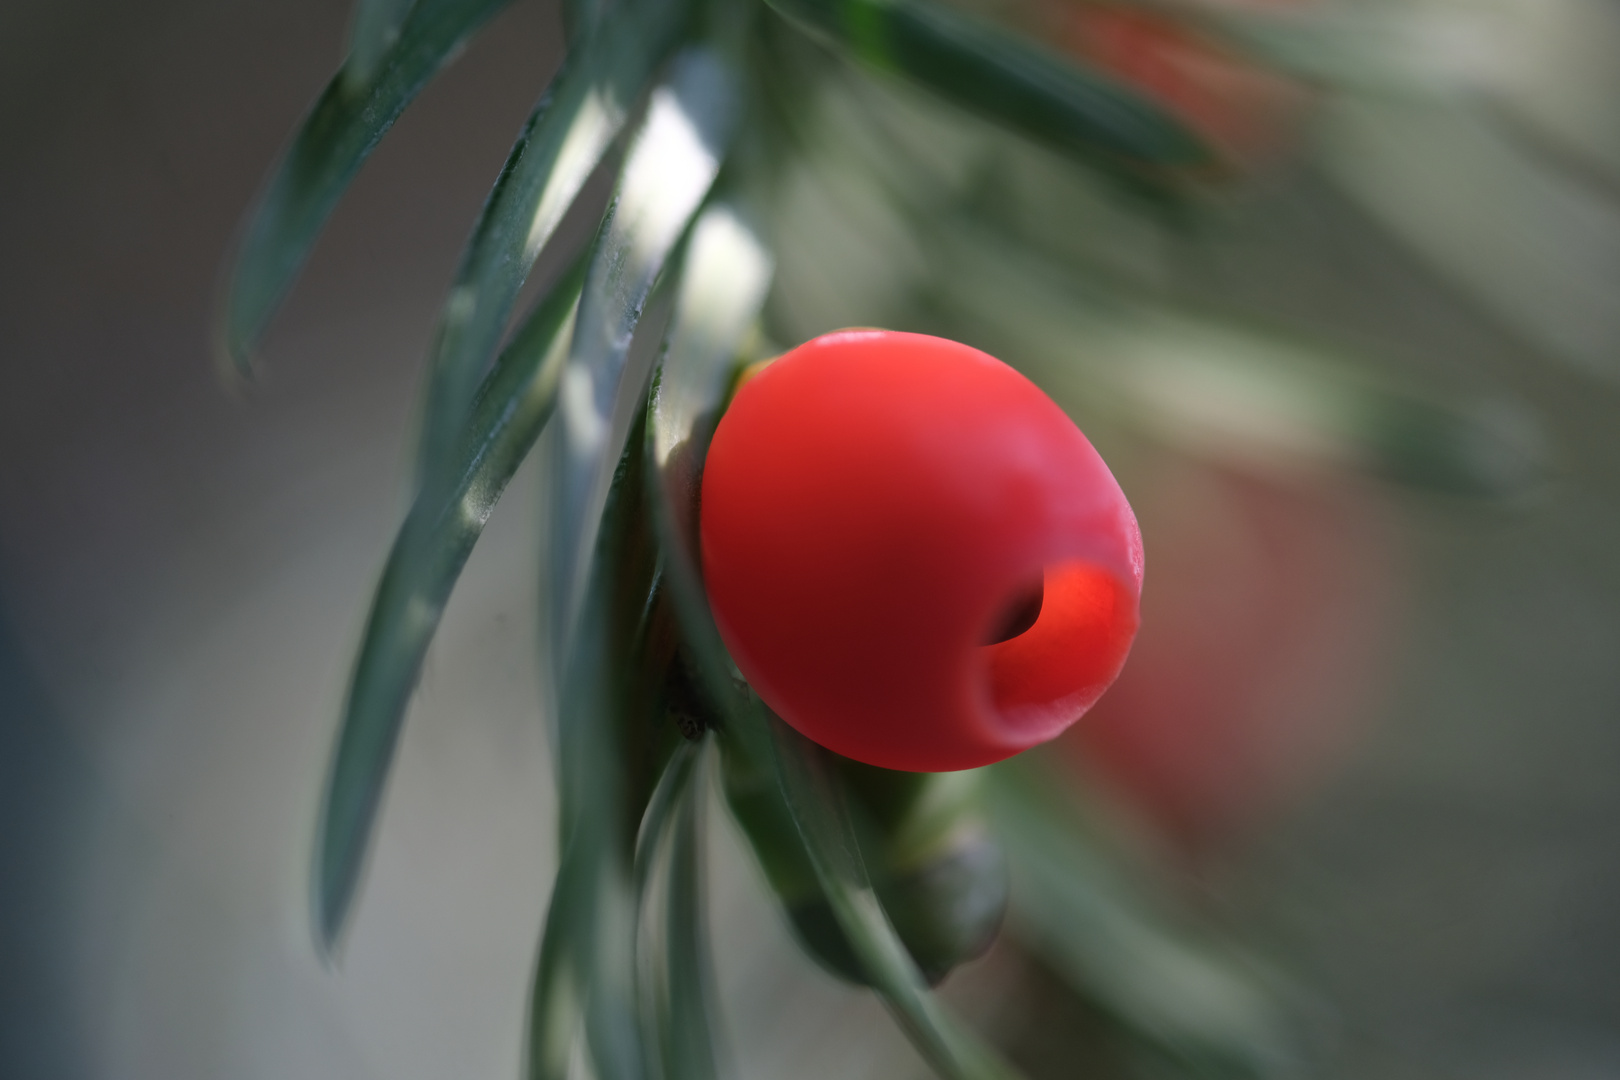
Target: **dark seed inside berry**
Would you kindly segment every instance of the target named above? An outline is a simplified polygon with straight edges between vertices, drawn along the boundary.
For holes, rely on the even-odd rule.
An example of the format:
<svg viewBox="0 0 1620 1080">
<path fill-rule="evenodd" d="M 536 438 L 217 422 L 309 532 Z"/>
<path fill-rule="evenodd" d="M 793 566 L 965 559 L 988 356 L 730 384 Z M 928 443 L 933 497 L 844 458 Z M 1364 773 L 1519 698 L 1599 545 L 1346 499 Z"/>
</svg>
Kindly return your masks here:
<svg viewBox="0 0 1620 1080">
<path fill-rule="evenodd" d="M 1019 591 L 995 624 L 994 630 L 982 644 L 992 645 L 1017 637 L 1031 628 L 1037 621 L 1042 609 L 1044 597 L 1044 579 L 1038 579 L 1027 587 Z"/>
</svg>

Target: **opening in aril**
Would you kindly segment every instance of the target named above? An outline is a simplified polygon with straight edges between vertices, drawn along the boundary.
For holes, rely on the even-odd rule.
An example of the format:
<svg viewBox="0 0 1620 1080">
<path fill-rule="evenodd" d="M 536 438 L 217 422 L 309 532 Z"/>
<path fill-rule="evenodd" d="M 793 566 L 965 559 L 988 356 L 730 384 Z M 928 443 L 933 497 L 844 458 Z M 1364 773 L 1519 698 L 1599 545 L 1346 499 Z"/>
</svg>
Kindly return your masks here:
<svg viewBox="0 0 1620 1080">
<path fill-rule="evenodd" d="M 1019 591 L 1004 608 L 993 629 L 982 644 L 994 645 L 1018 636 L 1032 628 L 1038 619 L 1044 602 L 1044 577 L 1034 581 Z"/>
<path fill-rule="evenodd" d="M 1005 729 L 1042 738 L 1055 735 L 1091 706 L 1114 679 L 1123 663 L 1136 629 L 1137 613 L 1129 590 L 1109 572 L 1089 562 L 1073 561 L 1046 568 L 1039 589 L 1023 588 L 1010 597 L 994 633 L 1013 631 L 982 646 L 990 699 Z"/>
</svg>

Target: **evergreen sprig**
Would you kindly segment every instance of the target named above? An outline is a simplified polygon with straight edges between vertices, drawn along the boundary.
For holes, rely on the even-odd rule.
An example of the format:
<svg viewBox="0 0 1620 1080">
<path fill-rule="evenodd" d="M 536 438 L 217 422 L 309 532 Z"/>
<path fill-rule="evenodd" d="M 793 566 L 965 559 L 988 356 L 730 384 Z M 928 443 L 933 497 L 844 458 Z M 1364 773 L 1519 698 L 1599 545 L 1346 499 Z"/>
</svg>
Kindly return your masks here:
<svg viewBox="0 0 1620 1080">
<path fill-rule="evenodd" d="M 542 601 L 558 688 L 555 755 L 562 853 L 534 973 L 527 1068 L 534 1080 L 562 1080 L 579 1036 L 604 1080 L 708 1080 L 724 1058 L 713 1043 L 701 860 L 705 782 L 718 772 L 783 904 L 812 903 L 832 915 L 828 929 L 927 1060 L 945 1077 L 1001 1079 L 1017 1072 L 936 1000 L 883 895 L 884 864 L 836 760 L 783 726 L 737 678 L 711 618 L 699 576 L 694 510 L 704 451 L 741 361 L 753 358 L 772 281 L 772 188 L 793 156 L 819 153 L 783 122 L 821 71 L 843 79 L 862 66 L 905 81 L 1127 186 L 1182 200 L 1213 158 L 1206 139 L 1172 110 L 1113 76 L 990 22 L 931 0 L 623 0 L 568 5 L 569 55 L 518 137 L 469 238 L 431 345 L 413 502 L 385 562 L 357 654 L 326 789 L 316 853 L 316 923 L 323 948 L 334 948 L 354 907 L 392 759 L 418 676 L 449 596 L 495 502 L 550 420 L 555 420 L 548 569 Z M 1035 887 L 1024 923 L 1052 948 L 1076 988 L 1189 1071 L 1259 1077 L 1287 1071 L 1288 1018 L 1237 960 L 1178 931 L 1171 916 L 1123 908 L 1058 823 L 1065 813 L 1004 770 L 993 779 L 997 816 Z M 247 220 L 222 315 L 222 353 L 242 375 L 330 213 L 369 154 L 416 95 L 505 6 L 506 0 L 358 0 L 348 60 L 314 104 Z M 1240 332 L 1104 288 L 1099 301 L 1067 302 L 1088 287 L 1005 255 L 970 212 L 940 219 L 910 208 L 889 175 L 862 180 L 899 209 L 944 265 L 970 268 L 935 283 L 960 317 L 1001 329 L 1022 350 L 1032 336 L 1105 335 L 1141 368 L 1165 353 L 1222 364 L 1210 342 Z M 1495 442 L 1465 416 L 1388 388 L 1296 371 L 1305 399 L 1349 405 L 1311 415 L 1368 467 L 1459 490 L 1496 489 L 1505 481 L 1456 448 Z M 605 161 L 617 161 L 616 192 L 588 248 L 509 333 L 518 294 L 586 180 Z M 1119 974 L 1142 957 L 1172 957 L 1251 1004 L 1236 1017 L 1152 994 Z M 1081 368 L 1070 374 L 1127 400 L 1132 372 Z M 651 374 L 631 363 L 632 339 L 663 330 L 663 347 Z M 671 296 L 667 327 L 642 325 L 658 288 Z M 771 63 L 783 34 L 794 37 L 806 63 Z"/>
</svg>

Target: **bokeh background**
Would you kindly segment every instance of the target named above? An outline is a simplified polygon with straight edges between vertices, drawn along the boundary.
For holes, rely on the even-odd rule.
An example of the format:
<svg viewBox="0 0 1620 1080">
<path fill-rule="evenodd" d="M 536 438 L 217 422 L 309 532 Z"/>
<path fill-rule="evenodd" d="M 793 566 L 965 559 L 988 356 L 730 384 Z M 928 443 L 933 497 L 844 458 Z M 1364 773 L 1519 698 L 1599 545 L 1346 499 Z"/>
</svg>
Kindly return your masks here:
<svg viewBox="0 0 1620 1080">
<path fill-rule="evenodd" d="M 271 335 L 256 385 L 232 388 L 219 378 L 209 345 L 219 266 L 269 163 L 341 57 L 348 13 L 342 4 L 12 0 L 0 8 L 0 1075 L 22 1077 L 517 1076 L 527 977 L 555 854 L 532 632 L 534 475 L 527 469 L 498 510 L 446 618 L 405 737 L 370 878 L 340 965 L 323 968 L 311 941 L 307 878 L 320 782 L 362 609 L 405 496 L 403 466 L 421 360 L 461 243 L 525 113 L 562 58 L 557 13 L 545 2 L 518 2 L 408 112 L 358 178 Z M 1249 625 L 1228 653 L 1162 638 L 1155 669 L 1198 673 L 1128 688 L 1148 714 L 1171 717 L 1241 691 L 1245 670 L 1299 672 L 1258 711 L 1255 762 L 1209 780 L 1196 753 L 1141 780 L 1144 750 L 1117 739 L 1080 751 L 1093 786 L 1169 785 L 1184 801 L 1161 817 L 1227 813 L 1218 836 L 1143 839 L 1195 904 L 1287 970 L 1319 1018 L 1326 1076 L 1579 1079 L 1620 1075 L 1620 368 L 1618 312 L 1620 195 L 1602 160 L 1570 156 L 1552 91 L 1481 111 L 1523 154 L 1494 159 L 1465 138 L 1426 137 L 1418 113 L 1394 111 L 1356 136 L 1398 140 L 1384 158 L 1331 139 L 1257 178 L 1197 245 L 1154 249 L 1186 297 L 1234 304 L 1361 344 L 1388 369 L 1520 409 L 1540 426 L 1548 475 L 1508 501 L 1432 497 L 1323 469 L 1266 470 L 1119 435 L 1119 473 L 1149 536 L 1149 617 L 1166 626 Z M 725 822 L 716 819 L 714 925 L 739 1076 L 900 1076 L 922 1068 L 877 1007 L 798 956 Z M 1086 1018 L 1042 1003 L 1037 977 L 995 953 L 950 992 L 1057 1076 L 1078 1072 Z M 1514 72 L 1515 42 L 1547 69 L 1602 70 L 1620 11 L 1596 0 L 1545 5 L 1565 23 L 1482 2 L 1425 5 L 1433 15 L 1504 13 L 1479 65 Z M 1455 35 L 1427 43 L 1439 68 L 1479 43 Z M 1502 159 L 1557 176 L 1563 187 L 1504 177 Z M 781 327 L 821 296 L 777 297 Z M 1452 245 L 1422 240 L 1445 207 Z M 1151 833 L 1121 810 L 1122 836 Z"/>
</svg>

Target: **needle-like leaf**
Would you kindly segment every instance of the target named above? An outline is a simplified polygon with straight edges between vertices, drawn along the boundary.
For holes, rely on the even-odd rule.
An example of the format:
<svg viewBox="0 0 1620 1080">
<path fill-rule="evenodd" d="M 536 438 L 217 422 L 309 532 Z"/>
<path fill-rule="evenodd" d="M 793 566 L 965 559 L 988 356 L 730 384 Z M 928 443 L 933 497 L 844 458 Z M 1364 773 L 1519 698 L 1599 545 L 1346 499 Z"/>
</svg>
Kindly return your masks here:
<svg viewBox="0 0 1620 1080">
<path fill-rule="evenodd" d="M 874 66 L 900 74 L 958 104 L 1090 162 L 1122 172 L 1137 181 L 1157 181 L 1214 164 L 1212 150 L 1181 121 L 1140 93 L 986 20 L 925 0 L 768 0 L 784 16 L 847 49 Z"/>
<path fill-rule="evenodd" d="M 1325 464 L 1354 468 L 1404 485 L 1447 494 L 1497 498 L 1516 497 L 1535 487 L 1549 472 L 1543 439 L 1534 417 L 1508 400 L 1460 402 L 1420 385 L 1380 375 L 1343 348 L 1204 311 L 1169 307 L 1012 246 L 981 227 L 941 216 L 930 221 L 929 241 L 937 266 L 949 268 L 939 279 L 939 291 L 960 333 L 1015 363 L 1057 399 L 1110 410 L 1170 441 L 1202 453 L 1251 462 Z"/>
<path fill-rule="evenodd" d="M 629 150 L 614 203 L 597 238 L 561 391 L 561 436 L 552 488 L 553 516 L 550 629 L 559 669 L 564 668 L 586 580 L 583 571 L 595 546 L 604 470 L 616 457 L 609 444 L 616 403 L 626 395 L 623 385 L 631 339 L 647 298 L 668 257 L 714 180 L 737 112 L 737 84 L 729 65 L 714 51 L 693 47 L 677 58 L 667 82 L 653 93 L 644 121 Z"/>
<path fill-rule="evenodd" d="M 1284 1008 L 1280 985 L 1268 982 L 1256 962 L 1212 935 L 1179 924 L 1098 851 L 1083 820 L 1042 767 L 1020 758 L 989 769 L 988 800 L 1013 866 L 1015 932 L 1080 993 L 1135 1036 L 1193 1074 L 1252 1079 L 1298 1075 L 1301 1062 L 1298 1018 Z"/>
<path fill-rule="evenodd" d="M 221 314 L 221 349 L 226 360 L 241 374 L 248 374 L 252 356 L 270 320 L 303 265 L 325 221 L 365 159 L 417 93 L 508 0 L 418 0 L 403 23 L 396 41 L 381 59 L 373 77 L 356 89 L 341 70 L 322 93 L 281 159 L 246 222 Z"/>
<path fill-rule="evenodd" d="M 317 865 L 317 917 L 321 942 L 329 949 L 336 941 L 353 899 L 407 704 L 445 603 L 498 498 L 553 411 L 583 274 L 581 265 L 556 286 L 504 351 L 477 400 L 450 480 L 444 487 L 421 491 L 395 540 L 376 592 L 356 662 L 326 794 Z"/>
<path fill-rule="evenodd" d="M 639 828 L 634 861 L 634 883 L 638 894 L 648 890 L 669 831 L 686 796 L 699 751 L 699 744 L 684 740 L 673 752 L 649 800 Z"/>
<path fill-rule="evenodd" d="M 650 515 L 665 557 L 663 583 L 701 689 L 719 702 L 739 700 L 730 663 L 713 621 L 701 579 L 695 511 L 704 456 L 739 353 L 763 305 L 773 271 L 772 259 L 745 213 L 723 201 L 706 209 L 693 226 L 665 347 L 649 399 L 645 449 L 650 472 L 647 488 Z"/>
<path fill-rule="evenodd" d="M 678 0 L 640 0 L 574 47 L 560 72 L 533 111 L 485 205 L 469 241 L 441 317 L 432 350 L 422 424 L 419 473 L 425 477 L 436 463 L 445 461 L 461 427 L 468 401 L 497 346 L 517 296 L 537 257 L 673 45 L 686 7 Z"/>
<path fill-rule="evenodd" d="M 666 1080 L 712 1080 L 720 1074 L 714 1027 L 717 997 L 706 917 L 706 895 L 703 885 L 703 764 L 701 760 L 673 825 L 665 928 L 668 981 L 661 1013 L 661 1050 Z"/>
<path fill-rule="evenodd" d="M 646 118 L 632 142 L 612 208 L 595 241 L 562 389 L 562 421 L 553 488 L 552 574 L 543 600 L 562 686 L 557 725 L 557 774 L 565 853 L 536 966 L 529 1033 L 528 1066 L 531 1080 L 563 1080 L 581 1016 L 597 1072 L 610 1080 L 632 1080 L 644 1071 L 648 1058 L 637 1031 L 633 958 L 623 951 L 635 935 L 627 834 L 620 783 L 625 766 L 613 743 L 625 670 L 640 663 L 615 650 L 610 609 L 617 536 L 632 510 L 620 494 L 629 486 L 640 504 L 640 444 L 646 409 L 636 415 L 635 437 L 608 485 L 601 514 L 592 513 L 591 497 L 610 452 L 610 428 L 616 405 L 640 402 L 646 385 L 624 378 L 629 346 L 650 291 L 716 174 L 735 113 L 734 77 L 715 54 L 696 47 L 678 57 L 667 82 L 652 94 Z"/>
<path fill-rule="evenodd" d="M 646 116 L 629 149 L 614 202 L 596 240 L 562 387 L 562 421 L 553 486 L 552 576 L 545 600 L 556 664 L 563 684 L 557 727 L 559 799 L 566 851 L 537 966 L 531 1009 L 529 1068 L 533 1080 L 557 1080 L 565 1075 L 573 1031 L 582 1013 L 596 1069 L 611 1080 L 631 1080 L 644 1072 L 648 1058 L 637 1033 L 633 958 L 620 952 L 633 935 L 635 913 L 621 856 L 617 783 L 622 768 L 608 736 L 626 658 L 614 652 L 606 609 L 616 532 L 629 510 L 615 495 L 640 473 L 645 407 L 634 414 L 636 437 L 607 487 L 603 512 L 594 513 L 593 497 L 610 454 L 610 427 L 618 407 L 640 402 L 646 385 L 626 378 L 627 353 L 643 308 L 668 258 L 715 178 L 736 114 L 736 80 L 722 58 L 705 48 L 692 48 L 676 59 L 667 82 L 653 93 Z"/>
<path fill-rule="evenodd" d="M 1461 94 L 1452 100 L 1417 103 L 1374 97 L 1339 103 L 1325 114 L 1320 161 L 1327 175 L 1366 214 L 1453 288 L 1542 354 L 1612 382 L 1620 381 L 1620 306 L 1614 302 L 1613 284 L 1620 275 L 1620 200 L 1615 199 L 1614 177 L 1597 180 L 1559 162 L 1559 153 L 1526 151 L 1539 143 L 1507 130 L 1497 117 Z M 1594 131 L 1612 131 L 1613 124 L 1594 120 Z"/>
<path fill-rule="evenodd" d="M 350 50 L 342 74 L 352 92 L 360 92 L 371 81 L 384 57 L 400 36 L 400 31 L 417 0 L 358 0 L 350 35 Z"/>
<path fill-rule="evenodd" d="M 857 832 L 844 795 L 824 751 L 773 716 L 769 716 L 770 748 L 785 793 L 833 913 L 877 992 L 908 1037 L 939 1074 L 951 1080 L 1010 1080 L 1020 1074 L 953 1018 L 927 988 L 925 980 L 883 910 L 864 865 Z"/>
<path fill-rule="evenodd" d="M 642 823 L 635 861 L 635 889 L 642 918 L 637 944 L 642 1023 L 656 1052 L 657 1074 L 664 1080 L 712 1080 L 718 1074 L 713 1030 L 714 990 L 705 919 L 705 896 L 702 877 L 702 810 L 705 744 L 683 741 L 673 754 L 649 804 Z"/>
<path fill-rule="evenodd" d="M 637 823 L 643 818 L 652 783 L 638 783 L 659 755 L 658 731 L 651 725 L 660 694 L 656 666 L 647 663 L 648 628 L 658 575 L 656 547 L 643 525 L 640 454 L 628 452 L 620 458 L 605 505 L 573 650 L 561 680 L 556 763 L 563 855 L 537 963 L 531 1010 L 528 1074 L 536 1080 L 563 1080 L 581 1018 L 595 1071 L 604 1080 L 642 1080 L 652 1055 L 639 1026 L 634 947 L 637 919 L 633 865 Z"/>
</svg>

